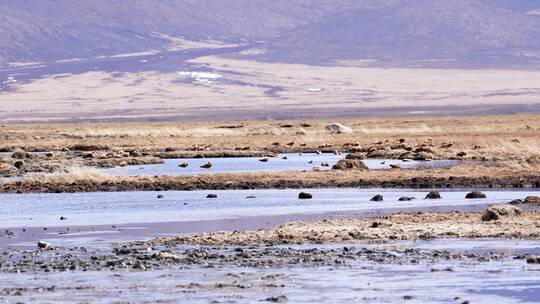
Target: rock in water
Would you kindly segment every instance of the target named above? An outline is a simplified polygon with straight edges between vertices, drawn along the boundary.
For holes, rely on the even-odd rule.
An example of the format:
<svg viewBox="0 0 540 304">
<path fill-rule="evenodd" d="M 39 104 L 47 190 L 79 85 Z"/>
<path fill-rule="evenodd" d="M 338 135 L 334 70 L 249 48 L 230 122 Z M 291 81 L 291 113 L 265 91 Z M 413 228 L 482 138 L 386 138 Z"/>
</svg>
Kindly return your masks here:
<svg viewBox="0 0 540 304">
<path fill-rule="evenodd" d="M 205 164 L 201 166 L 201 168 L 208 169 L 212 168 L 213 166 L 214 165 L 210 162 L 209 162 L 205 163 Z"/>
<path fill-rule="evenodd" d="M 464 197 L 467 199 L 482 199 L 486 198 L 486 195 L 483 193 L 479 191 L 474 191 L 469 193 Z"/>
<path fill-rule="evenodd" d="M 376 195 L 369 200 L 371 201 L 383 201 L 384 199 L 385 198 L 381 195 L 380 194 Z"/>
<path fill-rule="evenodd" d="M 208 193 L 207 198 L 212 198 L 213 199 L 218 197 L 217 194 L 209 194 Z"/>
<path fill-rule="evenodd" d="M 517 199 L 513 200 L 508 204 L 514 205 L 525 204 L 540 205 L 540 197 L 536 196 L 529 196 L 524 199 Z"/>
<path fill-rule="evenodd" d="M 51 249 L 53 248 L 52 244 L 42 241 L 38 241 L 37 245 L 39 249 Z"/>
<path fill-rule="evenodd" d="M 289 300 L 288 299 L 286 296 L 282 295 L 280 296 L 276 296 L 270 297 L 265 299 L 266 302 L 279 303 L 285 303 Z"/>
<path fill-rule="evenodd" d="M 179 164 L 179 167 L 183 168 L 187 168 L 189 165 L 190 164 L 186 162 L 182 162 L 184 163 Z"/>
<path fill-rule="evenodd" d="M 482 216 L 482 221 L 489 221 L 498 220 L 505 217 L 514 217 L 518 216 L 522 213 L 521 209 L 515 206 L 507 205 L 494 205 L 496 206 L 492 206 L 486 210 Z"/>
<path fill-rule="evenodd" d="M 413 197 L 410 197 L 404 196 L 402 197 L 401 198 L 400 196 L 399 201 L 411 201 L 417 198 Z"/>
<path fill-rule="evenodd" d="M 301 199 L 312 199 L 313 197 L 314 196 L 310 193 L 304 192 L 300 192 L 298 198 Z"/>
<path fill-rule="evenodd" d="M 428 193 L 425 198 L 428 199 L 440 199 L 442 198 L 439 192 L 437 191 L 432 191 Z"/>
<path fill-rule="evenodd" d="M 529 264 L 540 264 L 540 256 L 532 255 L 530 255 L 526 257 L 526 262 Z"/>
<path fill-rule="evenodd" d="M 525 203 L 530 204 L 540 205 L 540 197 L 538 196 L 529 196 L 525 198 Z"/>
<path fill-rule="evenodd" d="M 367 166 L 365 165 L 363 161 L 359 160 L 343 159 L 345 160 L 341 160 L 331 168 L 334 170 L 361 170 L 365 171 L 369 170 Z"/>
</svg>

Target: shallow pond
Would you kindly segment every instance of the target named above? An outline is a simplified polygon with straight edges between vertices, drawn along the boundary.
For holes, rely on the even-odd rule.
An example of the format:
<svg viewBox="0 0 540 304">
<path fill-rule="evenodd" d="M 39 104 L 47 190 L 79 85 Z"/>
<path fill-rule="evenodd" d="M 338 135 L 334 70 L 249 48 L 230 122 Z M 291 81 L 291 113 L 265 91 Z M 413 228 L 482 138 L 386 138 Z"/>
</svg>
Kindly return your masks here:
<svg viewBox="0 0 540 304">
<path fill-rule="evenodd" d="M 259 157 L 217 158 L 165 159 L 163 164 L 146 165 L 138 166 L 129 166 L 122 168 L 101 169 L 101 172 L 118 175 L 128 175 L 132 176 L 141 175 L 167 175 L 171 176 L 186 175 L 194 175 L 208 173 L 226 173 L 259 172 L 268 171 L 272 172 L 281 171 L 297 171 L 312 170 L 315 166 L 322 170 L 328 170 L 340 160 L 345 158 L 346 155 L 336 155 L 332 153 L 314 154 L 316 153 L 290 153 L 288 154 L 281 154 L 273 158 L 268 158 L 268 162 L 261 162 Z M 459 161 L 455 160 L 418 161 L 404 162 L 402 160 L 388 159 L 368 159 L 363 161 L 370 169 L 374 170 L 391 169 L 390 165 L 399 164 L 403 169 L 435 168 L 450 167 L 459 163 Z M 200 167 L 210 161 L 214 167 L 207 169 Z M 184 168 L 178 166 L 184 162 L 190 165 Z M 329 166 L 323 166 L 325 164 Z"/>
<path fill-rule="evenodd" d="M 540 195 L 540 191 L 484 191 L 488 199 L 463 199 L 468 191 L 441 191 L 442 199 L 432 200 L 423 199 L 428 191 L 373 189 L 312 189 L 307 191 L 313 194 L 313 199 L 305 200 L 298 199 L 298 193 L 302 190 L 242 190 L 196 191 L 146 192 L 138 192 L 35 194 L 0 194 L 0 199 L 2 210 L 0 214 L 0 228 L 19 227 L 37 227 L 79 225 L 93 225 L 210 220 L 258 216 L 317 213 L 343 211 L 368 211 L 382 209 L 391 209 L 421 207 L 457 207 L 478 204 L 506 203 L 514 199 L 523 198 L 529 195 Z M 384 196 L 384 202 L 371 202 L 370 198 L 379 193 Z M 418 198 L 411 201 L 397 201 L 402 196 L 410 196 Z M 218 198 L 206 198 L 209 193 L 216 194 Z M 60 221 L 61 216 L 66 216 L 67 220 Z"/>
<path fill-rule="evenodd" d="M 123 241 L 184 233 L 195 233 L 225 230 L 251 230 L 263 228 L 289 221 L 302 220 L 319 220 L 325 218 L 359 218 L 403 211 L 483 210 L 489 204 L 504 203 L 531 195 L 540 195 L 540 191 L 484 191 L 488 199 L 463 199 L 468 191 L 441 191 L 442 199 L 434 200 L 423 199 L 428 191 L 376 189 L 312 189 L 307 191 L 313 194 L 313 200 L 298 200 L 299 190 L 234 190 L 210 191 L 133 192 L 52 194 L 0 194 L 2 212 L 0 216 L 0 229 L 8 230 L 9 234 L 0 235 L 0 247 L 13 246 L 34 247 L 36 240 L 45 239 L 57 244 L 83 245 L 101 244 L 113 241 Z M 374 202 L 369 200 L 376 194 L 384 195 L 384 202 Z M 418 198 L 411 201 L 397 201 L 402 196 L 412 196 Z M 215 193 L 218 198 L 207 198 L 208 193 Z"/>
</svg>

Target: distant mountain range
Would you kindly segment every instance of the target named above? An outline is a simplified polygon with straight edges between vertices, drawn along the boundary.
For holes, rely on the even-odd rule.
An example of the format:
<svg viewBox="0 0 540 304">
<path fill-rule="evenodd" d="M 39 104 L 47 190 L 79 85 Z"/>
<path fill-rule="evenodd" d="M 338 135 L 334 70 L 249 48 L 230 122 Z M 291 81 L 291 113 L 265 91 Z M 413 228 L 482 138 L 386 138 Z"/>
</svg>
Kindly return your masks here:
<svg viewBox="0 0 540 304">
<path fill-rule="evenodd" d="M 374 60 L 383 64 L 466 66 L 526 66 L 540 63 L 540 0 L 272 0 L 115 0 L 26 0 L 22 1 L 0 0 L 0 63 L 28 61 L 48 61 L 73 58 L 90 57 L 164 49 L 170 42 L 166 37 L 180 37 L 191 40 L 217 40 L 228 43 L 251 43 L 267 50 L 254 58 L 263 60 L 327 64 L 342 60 Z"/>
</svg>

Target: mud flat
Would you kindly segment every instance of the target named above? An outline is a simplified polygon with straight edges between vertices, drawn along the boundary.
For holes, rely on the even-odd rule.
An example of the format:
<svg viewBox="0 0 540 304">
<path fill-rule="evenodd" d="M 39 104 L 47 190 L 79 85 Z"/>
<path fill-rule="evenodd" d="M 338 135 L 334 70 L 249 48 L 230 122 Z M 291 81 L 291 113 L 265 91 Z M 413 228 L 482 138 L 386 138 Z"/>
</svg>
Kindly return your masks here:
<svg viewBox="0 0 540 304">
<path fill-rule="evenodd" d="M 228 245 L 232 244 L 245 245 L 278 244 L 355 242 L 370 240 L 411 240 L 441 238 L 487 238 L 492 237 L 526 239 L 540 239 L 540 212 L 527 212 L 518 217 L 491 222 L 482 220 L 482 213 L 465 213 L 461 212 L 439 213 L 430 213 L 418 212 L 416 213 L 403 213 L 367 219 L 347 219 L 325 220 L 317 222 L 305 222 L 287 223 L 273 228 L 256 231 L 230 232 L 221 232 L 173 238 L 159 238 L 148 242 L 148 244 L 175 244 Z"/>
<path fill-rule="evenodd" d="M 481 302 L 532 303 L 538 301 L 539 279 L 535 274 L 540 270 L 540 266 L 528 262 L 530 256 L 540 252 L 537 242 L 518 240 L 473 239 L 467 241 L 442 240 L 449 249 L 440 249 L 441 245 L 438 241 L 394 242 L 383 244 L 359 244 L 267 246 L 227 246 L 213 247 L 128 245 L 96 249 L 89 249 L 81 247 L 11 252 L 0 257 L 0 298 L 4 301 L 21 301 L 33 303 L 52 302 L 70 303 L 83 302 L 98 298 L 100 302 L 122 301 L 127 302 L 151 302 L 155 301 L 175 303 L 186 302 L 215 302 L 244 303 L 248 302 L 299 303 L 327 302 L 336 303 L 371 303 L 408 301 L 414 303 L 454 303 Z"/>
</svg>

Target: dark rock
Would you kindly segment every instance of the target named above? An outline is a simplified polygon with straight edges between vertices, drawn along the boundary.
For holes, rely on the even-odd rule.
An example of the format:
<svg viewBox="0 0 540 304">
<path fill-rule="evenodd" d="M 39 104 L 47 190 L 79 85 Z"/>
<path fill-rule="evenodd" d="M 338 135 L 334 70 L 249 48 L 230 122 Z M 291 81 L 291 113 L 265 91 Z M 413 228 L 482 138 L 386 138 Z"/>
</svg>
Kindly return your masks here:
<svg viewBox="0 0 540 304">
<path fill-rule="evenodd" d="M 14 162 L 14 167 L 20 170 L 21 169 L 24 167 L 24 161 L 20 160 L 18 160 Z"/>
<path fill-rule="evenodd" d="M 184 162 L 178 165 L 180 166 L 178 167 L 185 168 L 189 166 L 189 163 L 186 162 Z"/>
<path fill-rule="evenodd" d="M 525 202 L 524 200 L 520 199 L 514 199 L 516 200 L 511 200 L 513 201 L 509 202 L 509 204 L 514 205 L 524 204 Z"/>
<path fill-rule="evenodd" d="M 105 150 L 109 150 L 109 147 L 107 146 L 102 146 L 87 144 L 76 144 L 70 147 L 69 146 L 69 150 L 76 151 L 90 151 Z"/>
<path fill-rule="evenodd" d="M 428 193 L 425 198 L 428 199 L 440 199 L 442 198 L 439 192 L 437 191 L 432 191 Z"/>
<path fill-rule="evenodd" d="M 458 157 L 463 157 L 467 155 L 467 153 L 463 151 L 462 151 L 458 153 L 457 154 Z"/>
<path fill-rule="evenodd" d="M 379 195 L 376 195 L 369 200 L 371 201 L 383 201 L 384 199 L 382 195 L 378 194 Z"/>
<path fill-rule="evenodd" d="M 209 194 L 208 193 L 207 198 L 213 198 L 211 199 L 217 198 L 219 197 L 215 194 Z"/>
<path fill-rule="evenodd" d="M 62 221 L 67 220 L 67 217 L 61 216 L 60 219 Z"/>
<path fill-rule="evenodd" d="M 400 197 L 399 200 L 400 201 L 410 201 L 416 199 L 415 197 L 411 197 L 403 196 L 404 197 Z"/>
<path fill-rule="evenodd" d="M 529 264 L 540 264 L 540 256 L 532 255 L 530 255 L 526 257 L 526 262 Z"/>
<path fill-rule="evenodd" d="M 38 241 L 37 245 L 39 249 L 49 249 L 53 248 L 52 244 L 42 241 Z"/>
<path fill-rule="evenodd" d="M 298 198 L 301 199 L 312 199 L 313 197 L 314 196 L 310 193 L 305 192 L 301 192 L 300 194 L 299 192 Z"/>
<path fill-rule="evenodd" d="M 285 303 L 289 300 L 288 299 L 286 296 L 282 295 L 280 296 L 276 296 L 270 297 L 265 299 L 266 302 L 281 303 Z"/>
<path fill-rule="evenodd" d="M 420 161 L 424 161 L 434 159 L 433 154 L 422 152 L 414 154 L 413 159 L 413 160 Z"/>
<path fill-rule="evenodd" d="M 474 191 L 469 193 L 464 197 L 467 199 L 482 199 L 486 198 L 486 195 L 483 193 L 479 191 Z"/>
<path fill-rule="evenodd" d="M 209 162 L 205 163 L 205 164 L 200 167 L 202 168 L 209 169 L 213 167 L 213 164 L 210 162 Z"/>
<path fill-rule="evenodd" d="M 164 196 L 160 194 L 160 195 L 157 196 L 158 199 L 163 199 L 164 197 Z"/>
</svg>

